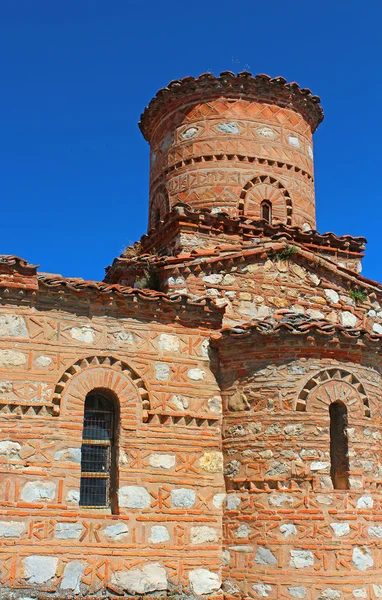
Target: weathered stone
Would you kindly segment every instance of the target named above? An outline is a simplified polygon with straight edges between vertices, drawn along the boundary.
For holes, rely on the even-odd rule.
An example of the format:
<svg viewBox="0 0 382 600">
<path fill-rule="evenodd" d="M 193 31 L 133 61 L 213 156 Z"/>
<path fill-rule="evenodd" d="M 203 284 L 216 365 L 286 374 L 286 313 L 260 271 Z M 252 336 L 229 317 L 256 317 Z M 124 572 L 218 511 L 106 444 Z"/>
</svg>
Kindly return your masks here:
<svg viewBox="0 0 382 600">
<path fill-rule="evenodd" d="M 151 527 L 151 533 L 148 541 L 153 544 L 157 544 L 164 543 L 170 540 L 170 535 L 166 527 L 160 525 L 156 525 Z"/>
<path fill-rule="evenodd" d="M 344 327 L 355 327 L 357 323 L 358 319 L 357 319 L 356 315 L 355 315 L 349 311 L 342 311 L 340 315 L 340 319 L 341 323 Z"/>
<path fill-rule="evenodd" d="M 127 524 L 122 522 L 117 523 L 112 525 L 107 526 L 103 531 L 103 535 L 110 539 L 115 540 L 125 539 L 128 535 L 129 531 Z"/>
<path fill-rule="evenodd" d="M 221 452 L 212 451 L 214 452 L 207 452 L 202 455 L 199 460 L 199 464 L 202 469 L 207 472 L 214 473 L 223 472 L 223 456 Z"/>
<path fill-rule="evenodd" d="M 12 350 L 0 350 L 0 367 L 9 368 L 26 364 L 27 358 L 25 354 L 21 352 Z"/>
<path fill-rule="evenodd" d="M 162 333 L 159 337 L 159 348 L 167 352 L 178 352 L 180 348 L 180 341 L 178 337 L 174 335 Z"/>
<path fill-rule="evenodd" d="M 39 502 L 50 501 L 54 500 L 56 492 L 56 485 L 54 482 L 46 481 L 30 481 L 25 484 L 21 492 L 21 499 L 27 502 Z"/>
<path fill-rule="evenodd" d="M 171 403 L 174 405 L 177 410 L 186 410 L 189 406 L 189 402 L 188 398 L 180 395 L 172 395 L 171 399 Z"/>
<path fill-rule="evenodd" d="M 118 489 L 119 506 L 129 508 L 147 508 L 151 503 L 151 499 L 150 495 L 147 490 L 143 487 L 139 486 L 125 486 Z"/>
<path fill-rule="evenodd" d="M 4 314 L 0 316 L 0 337 L 29 337 L 28 332 L 24 318 L 18 315 Z"/>
<path fill-rule="evenodd" d="M 366 598 L 368 597 L 368 593 L 366 588 L 356 588 L 358 589 L 354 589 L 352 592 L 353 597 L 358 598 Z"/>
<path fill-rule="evenodd" d="M 41 355 L 36 359 L 36 363 L 39 367 L 43 367 L 44 368 L 48 367 L 53 363 L 52 358 L 48 357 L 50 356 Z"/>
<path fill-rule="evenodd" d="M 125 571 L 118 571 L 114 572 L 112 582 L 115 583 L 130 594 L 147 594 L 151 592 L 163 591 L 167 589 L 167 575 L 165 569 L 158 563 L 148 563 L 139 568 L 135 568 Z"/>
<path fill-rule="evenodd" d="M 290 507 L 294 505 L 295 500 L 292 495 L 286 494 L 271 494 L 269 498 L 269 504 L 272 506 L 282 507 L 283 506 L 290 506 Z"/>
<path fill-rule="evenodd" d="M 231 493 L 227 495 L 226 504 L 226 506 L 228 510 L 236 510 L 239 506 L 241 502 L 241 500 L 239 496 L 234 493 Z"/>
<path fill-rule="evenodd" d="M 222 413 L 222 400 L 220 396 L 214 396 L 208 400 L 208 406 L 211 411 L 220 414 Z"/>
<path fill-rule="evenodd" d="M 323 312 L 316 309 L 307 309 L 306 311 L 307 317 L 308 315 L 311 319 L 318 320 L 325 319 L 325 316 Z"/>
<path fill-rule="evenodd" d="M 356 504 L 357 509 L 372 509 L 373 507 L 374 501 L 372 497 L 370 496 L 361 496 L 357 501 L 357 506 Z"/>
<path fill-rule="evenodd" d="M 19 538 L 26 530 L 26 526 L 24 522 L 18 521 L 0 521 L 0 538 Z"/>
<path fill-rule="evenodd" d="M 224 493 L 217 493 L 219 494 L 214 494 L 212 502 L 213 502 L 214 507 L 218 509 L 222 507 L 226 498 L 226 494 Z"/>
<path fill-rule="evenodd" d="M 67 502 L 71 503 L 75 503 L 78 504 L 80 499 L 80 495 L 79 491 L 75 490 L 69 490 L 67 494 Z"/>
<path fill-rule="evenodd" d="M 11 381 L 4 380 L 0 381 L 0 394 L 8 394 L 12 393 L 13 389 L 13 385 L 12 381 Z"/>
<path fill-rule="evenodd" d="M 55 529 L 55 537 L 58 539 L 79 539 L 83 531 L 83 527 L 81 523 L 76 523 L 62 522 L 56 524 Z"/>
<path fill-rule="evenodd" d="M 372 328 L 374 332 L 380 335 L 382 335 L 382 324 L 376 323 L 374 323 Z"/>
<path fill-rule="evenodd" d="M 155 376 L 158 381 L 165 381 L 169 378 L 170 374 L 170 367 L 169 365 L 164 363 L 160 363 L 160 364 L 155 365 Z"/>
<path fill-rule="evenodd" d="M 235 533 L 235 537 L 238 538 L 248 538 L 248 537 L 250 533 L 250 529 L 247 525 L 243 524 L 236 529 Z"/>
<path fill-rule="evenodd" d="M 57 571 L 58 561 L 57 557 L 34 555 L 26 556 L 21 562 L 22 568 L 22 577 L 27 580 L 29 584 L 42 584 L 47 582 L 55 576 Z"/>
<path fill-rule="evenodd" d="M 368 533 L 370 537 L 373 537 L 382 538 L 382 526 L 373 525 L 368 528 Z"/>
<path fill-rule="evenodd" d="M 175 466 L 176 458 L 174 455 L 166 454 L 151 454 L 148 459 L 151 467 L 155 468 L 166 469 L 170 469 Z"/>
<path fill-rule="evenodd" d="M 262 597 L 268 597 L 272 590 L 272 586 L 271 586 L 267 584 L 255 584 L 251 586 L 255 593 Z"/>
<path fill-rule="evenodd" d="M 324 289 L 325 297 L 326 295 L 327 300 L 331 303 L 337 304 L 339 301 L 339 295 L 335 290 L 331 289 Z"/>
<path fill-rule="evenodd" d="M 341 592 L 338 590 L 331 588 L 326 588 L 321 592 L 320 597 L 321 597 L 328 600 L 336 600 L 336 599 L 341 597 Z"/>
<path fill-rule="evenodd" d="M 92 327 L 88 325 L 78 327 L 74 327 L 70 329 L 70 334 L 72 338 L 84 343 L 90 344 L 94 343 L 95 331 Z"/>
<path fill-rule="evenodd" d="M 288 590 L 290 594 L 293 598 L 305 598 L 307 594 L 307 589 L 303 586 L 296 586 L 294 587 L 288 587 Z"/>
<path fill-rule="evenodd" d="M 330 523 L 330 527 L 331 527 L 336 537 L 342 537 L 349 534 L 350 532 L 350 527 L 348 523 Z"/>
<path fill-rule="evenodd" d="M 330 463 L 328 462 L 319 461 L 315 461 L 310 463 L 310 467 L 311 471 L 327 471 L 330 467 Z"/>
<path fill-rule="evenodd" d="M 81 462 L 81 448 L 67 448 L 56 452 L 54 458 L 55 461 L 67 461 L 80 464 Z"/>
<path fill-rule="evenodd" d="M 219 575 L 207 569 L 199 568 L 200 569 L 191 570 L 189 573 L 189 577 L 190 585 L 192 590 L 196 595 L 211 594 L 219 589 L 221 585 L 221 581 Z"/>
<path fill-rule="evenodd" d="M 206 283 L 214 285 L 220 284 L 221 283 L 223 279 L 223 275 L 221 274 L 211 274 L 213 275 L 208 275 L 203 277 L 202 280 Z"/>
<path fill-rule="evenodd" d="M 85 564 L 80 561 L 69 561 L 65 566 L 64 570 L 63 577 L 60 584 L 60 588 L 64 590 L 72 590 L 76 594 L 80 594 L 80 586 L 84 572 L 86 567 Z"/>
<path fill-rule="evenodd" d="M 274 477 L 280 475 L 282 475 L 286 473 L 290 470 L 290 466 L 284 463 L 283 463 L 276 461 L 270 465 L 270 467 L 266 472 L 266 476 L 270 477 Z"/>
<path fill-rule="evenodd" d="M 378 598 L 382 598 L 382 585 L 380 585 L 372 584 L 373 591 L 374 595 Z"/>
<path fill-rule="evenodd" d="M 198 368 L 188 369 L 188 375 L 189 379 L 196 381 L 199 381 L 205 379 L 206 375 L 205 371 L 201 369 Z"/>
<path fill-rule="evenodd" d="M 287 523 L 280 526 L 280 531 L 284 536 L 286 538 L 290 536 L 297 535 L 297 529 L 295 524 L 291 523 Z"/>
<path fill-rule="evenodd" d="M 262 546 L 259 546 L 256 553 L 255 558 L 255 562 L 259 564 L 275 566 L 277 564 L 277 560 L 276 558 L 270 550 Z"/>
<path fill-rule="evenodd" d="M 19 452 L 21 450 L 21 446 L 18 442 L 14 442 L 9 440 L 3 440 L 5 441 L 0 441 L 0 455 L 9 459 L 20 459 Z"/>
<path fill-rule="evenodd" d="M 172 506 L 179 508 L 190 508 L 194 505 L 196 498 L 196 494 L 194 490 L 185 488 L 180 488 L 178 489 L 173 489 L 171 492 Z"/>
<path fill-rule="evenodd" d="M 229 477 L 233 477 L 239 473 L 241 464 L 240 461 L 235 460 L 231 460 L 226 466 L 224 470 L 226 476 Z"/>
<path fill-rule="evenodd" d="M 353 548 L 352 556 L 352 560 L 359 571 L 364 571 L 374 566 L 374 562 L 373 557 L 370 549 L 364 546 L 360 547 L 357 546 Z"/>
<path fill-rule="evenodd" d="M 290 550 L 290 566 L 293 568 L 300 569 L 309 567 L 314 565 L 314 556 L 312 552 L 307 550 Z"/>
<path fill-rule="evenodd" d="M 200 526 L 196 527 L 191 527 L 190 532 L 190 540 L 191 544 L 197 545 L 214 542 L 218 540 L 218 534 L 217 530 L 211 527 L 207 526 Z"/>
<path fill-rule="evenodd" d="M 291 424 L 284 427 L 284 432 L 287 436 L 291 436 L 292 437 L 301 435 L 305 432 L 305 428 L 303 424 Z"/>
</svg>

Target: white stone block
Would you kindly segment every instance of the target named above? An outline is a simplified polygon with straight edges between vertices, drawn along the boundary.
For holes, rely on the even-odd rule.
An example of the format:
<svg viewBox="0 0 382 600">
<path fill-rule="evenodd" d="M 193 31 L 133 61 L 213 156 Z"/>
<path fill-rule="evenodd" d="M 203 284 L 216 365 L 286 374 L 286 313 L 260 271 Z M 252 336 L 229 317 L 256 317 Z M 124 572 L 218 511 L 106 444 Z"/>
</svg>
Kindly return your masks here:
<svg viewBox="0 0 382 600">
<path fill-rule="evenodd" d="M 80 499 L 80 492 L 76 490 L 69 490 L 67 494 L 67 502 L 72 503 L 78 504 Z"/>
<path fill-rule="evenodd" d="M 119 507 L 134 508 L 140 509 L 149 507 L 151 503 L 151 499 L 150 495 L 147 490 L 143 487 L 139 486 L 125 486 L 120 488 L 118 492 L 119 503 Z"/>
<path fill-rule="evenodd" d="M 337 304 L 339 301 L 340 300 L 339 295 L 335 290 L 331 289 L 325 289 L 324 292 L 327 300 L 332 303 Z"/>
<path fill-rule="evenodd" d="M 160 364 L 155 365 L 155 378 L 159 381 L 165 381 L 169 378 L 170 374 L 170 367 L 168 364 L 164 363 L 160 363 Z"/>
<path fill-rule="evenodd" d="M 221 585 L 221 581 L 219 575 L 207 569 L 199 568 L 189 572 L 189 577 L 190 585 L 192 590 L 196 595 L 211 594 L 219 590 Z"/>
<path fill-rule="evenodd" d="M 370 526 L 368 529 L 369 536 L 373 537 L 382 538 L 382 526 L 374 525 L 375 526 Z"/>
<path fill-rule="evenodd" d="M 268 597 L 272 590 L 271 586 L 267 584 L 255 584 L 251 587 L 255 592 L 257 594 L 262 597 Z"/>
<path fill-rule="evenodd" d="M 178 508 L 189 508 L 193 507 L 196 499 L 196 493 L 194 490 L 185 488 L 180 488 L 178 489 L 172 489 L 171 494 L 172 506 Z"/>
<path fill-rule="evenodd" d="M 219 494 L 214 494 L 212 502 L 213 502 L 214 507 L 218 509 L 222 508 L 224 501 L 226 498 L 226 493 L 217 493 Z"/>
<path fill-rule="evenodd" d="M 285 536 L 283 537 L 288 538 L 290 536 L 297 535 L 297 529 L 295 524 L 291 523 L 287 523 L 280 526 L 280 532 Z"/>
<path fill-rule="evenodd" d="M 83 531 L 83 527 L 81 523 L 76 523 L 62 522 L 56 524 L 55 529 L 55 537 L 58 539 L 79 539 Z"/>
<path fill-rule="evenodd" d="M 350 534 L 350 527 L 348 523 L 331 523 L 330 526 L 332 529 L 336 537 L 342 537 Z"/>
<path fill-rule="evenodd" d="M 374 565 L 373 557 L 371 552 L 368 548 L 364 546 L 360 547 L 356 546 L 353 550 L 352 557 L 353 562 L 356 566 L 359 571 L 364 571 L 370 568 Z"/>
<path fill-rule="evenodd" d="M 26 528 L 25 522 L 17 521 L 0 521 L 0 537 L 5 538 L 18 538 L 25 532 Z"/>
<path fill-rule="evenodd" d="M 21 499 L 27 502 L 35 502 L 50 501 L 54 500 L 56 492 L 56 485 L 54 482 L 46 481 L 31 481 L 26 483 L 21 492 Z"/>
<path fill-rule="evenodd" d="M 372 509 L 373 507 L 374 502 L 372 497 L 368 496 L 361 496 L 357 501 L 357 506 L 356 504 L 357 509 Z"/>
<path fill-rule="evenodd" d="M 290 566 L 293 568 L 300 569 L 309 567 L 314 565 L 314 556 L 312 552 L 307 550 L 291 550 L 290 553 L 291 558 L 290 559 Z"/>
<path fill-rule="evenodd" d="M 12 350 L 0 350 L 0 367 L 11 368 L 17 366 L 25 365 L 27 361 L 27 357 L 24 353 Z"/>
<path fill-rule="evenodd" d="M 164 351 L 169 352 L 178 352 L 180 348 L 180 341 L 178 337 L 174 335 L 170 334 L 162 333 L 159 337 L 159 348 Z"/>
<path fill-rule="evenodd" d="M 31 584 L 42 584 L 47 582 L 55 576 L 56 574 L 58 563 L 58 558 L 44 555 L 32 555 L 25 557 L 22 561 L 22 577 L 27 580 Z"/>
<path fill-rule="evenodd" d="M 256 553 L 255 560 L 256 563 L 265 565 L 269 565 L 273 566 L 277 565 L 277 560 L 276 558 L 270 550 L 262 546 L 259 546 Z"/>
<path fill-rule="evenodd" d="M 64 569 L 63 577 L 61 581 L 60 588 L 64 590 L 72 590 L 76 594 L 80 594 L 80 586 L 85 568 L 85 565 L 80 561 L 69 561 L 66 565 Z"/>
<path fill-rule="evenodd" d="M 5 441 L 0 441 L 0 455 L 9 459 L 20 459 L 19 452 L 21 450 L 21 446 L 18 442 L 14 442 L 9 440 L 3 440 Z"/>
<path fill-rule="evenodd" d="M 219 274 L 212 274 L 210 275 L 205 276 L 202 278 L 205 283 L 206 283 L 214 285 L 217 285 L 221 283 L 223 279 L 223 275 Z"/>
<path fill-rule="evenodd" d="M 74 327 L 70 329 L 70 334 L 72 338 L 84 343 L 90 344 L 94 343 L 95 331 L 92 327 L 88 325 L 83 325 L 85 326 Z"/>
<path fill-rule="evenodd" d="M 160 525 L 156 525 L 151 527 L 151 533 L 148 541 L 153 544 L 157 544 L 164 543 L 170 540 L 170 535 L 166 527 Z"/>
<path fill-rule="evenodd" d="M 80 464 L 81 462 L 81 448 L 67 448 L 56 452 L 54 458 L 55 461 L 66 461 L 75 463 Z"/>
<path fill-rule="evenodd" d="M 305 587 L 303 586 L 297 586 L 293 587 L 289 587 L 288 590 L 290 594 L 293 598 L 305 598 L 307 594 L 307 591 Z"/>
<path fill-rule="evenodd" d="M 121 540 L 127 537 L 129 532 L 128 526 L 123 522 L 119 522 L 112 525 L 107 526 L 103 531 L 104 536 L 112 540 Z"/>
<path fill-rule="evenodd" d="M 194 381 L 200 381 L 205 379 L 206 375 L 205 371 L 201 369 L 198 368 L 188 369 L 188 378 Z"/>
<path fill-rule="evenodd" d="M 214 542 L 218 540 L 218 534 L 217 530 L 211 527 L 207 526 L 198 526 L 194 527 L 191 527 L 190 534 L 190 541 L 192 545 L 197 545 Z"/>
<path fill-rule="evenodd" d="M 166 454 L 151 454 L 149 457 L 149 463 L 151 467 L 155 468 L 166 469 L 170 469 L 175 466 L 176 458 L 174 455 Z"/>
<path fill-rule="evenodd" d="M 167 575 L 165 569 L 158 563 L 148 563 L 139 568 L 134 568 L 127 571 L 119 571 L 115 572 L 112 581 L 122 588 L 130 594 L 147 594 L 153 592 L 162 591 L 167 589 Z"/>
<path fill-rule="evenodd" d="M 342 311 L 340 315 L 340 319 L 341 323 L 344 327 L 355 327 L 357 323 L 358 319 L 354 314 L 349 311 Z"/>
<path fill-rule="evenodd" d="M 7 314 L 9 315 L 2 314 L 4 315 L 0 315 L 0 337 L 29 337 L 28 331 L 26 326 L 25 319 L 18 315 Z"/>
<path fill-rule="evenodd" d="M 42 355 L 36 359 L 36 362 L 37 366 L 45 368 L 49 367 L 52 363 L 52 359 L 48 356 Z"/>
</svg>

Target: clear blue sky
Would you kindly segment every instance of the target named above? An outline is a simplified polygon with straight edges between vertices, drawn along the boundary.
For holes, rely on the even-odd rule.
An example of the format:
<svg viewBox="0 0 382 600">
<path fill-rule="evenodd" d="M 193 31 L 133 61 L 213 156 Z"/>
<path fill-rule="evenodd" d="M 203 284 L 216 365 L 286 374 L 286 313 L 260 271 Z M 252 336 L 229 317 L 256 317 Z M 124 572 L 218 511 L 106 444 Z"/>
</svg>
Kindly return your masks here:
<svg viewBox="0 0 382 600">
<path fill-rule="evenodd" d="M 326 118 L 315 135 L 315 158 L 318 230 L 366 236 L 369 241 L 363 275 L 382 281 L 382 267 L 380 263 L 382 130 L 381 119 L 382 6 L 378 0 L 355 1 L 261 0 L 234 2 L 230 0 L 191 1 L 155 0 L 13 0 L 0 2 L 0 73 L 1 77 L 0 184 L 1 211 L 0 230 L 0 253 L 15 254 L 41 265 L 40 270 L 91 279 L 103 279 L 103 268 L 130 243 L 146 231 L 148 187 L 148 147 L 137 127 L 140 114 L 155 92 L 173 79 L 208 71 L 245 70 L 283 76 L 321 96 Z"/>
</svg>

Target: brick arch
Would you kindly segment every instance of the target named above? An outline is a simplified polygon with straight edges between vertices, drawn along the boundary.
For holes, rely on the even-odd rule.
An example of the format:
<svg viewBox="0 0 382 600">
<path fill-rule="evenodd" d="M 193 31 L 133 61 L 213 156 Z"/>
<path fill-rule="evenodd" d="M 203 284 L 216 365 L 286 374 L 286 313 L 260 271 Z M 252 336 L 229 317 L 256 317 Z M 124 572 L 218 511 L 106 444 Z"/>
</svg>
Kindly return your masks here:
<svg viewBox="0 0 382 600">
<path fill-rule="evenodd" d="M 369 400 L 363 385 L 354 374 L 346 370 L 340 368 L 324 369 L 318 372 L 306 382 L 298 397 L 295 407 L 297 411 L 323 413 L 329 414 L 329 407 L 334 401 L 342 401 L 353 417 L 365 417 L 370 418 L 371 414 Z"/>
<path fill-rule="evenodd" d="M 288 191 L 281 182 L 270 176 L 266 175 L 262 175 L 254 178 L 247 182 L 240 195 L 239 206 L 239 213 L 257 219 L 261 219 L 261 202 L 268 199 L 272 205 L 272 212 L 276 219 L 288 225 L 292 225 L 292 202 L 291 197 Z"/>
<path fill-rule="evenodd" d="M 116 358 L 108 356 L 93 356 L 80 359 L 66 370 L 62 375 L 56 385 L 53 396 L 54 413 L 57 417 L 61 412 L 68 413 L 74 416 L 82 416 L 84 403 L 86 396 L 91 390 L 100 389 L 112 391 L 117 396 L 120 408 L 121 417 L 127 424 L 130 420 L 134 424 L 139 413 L 143 418 L 143 412 L 150 408 L 150 397 L 146 386 L 139 374 L 126 363 Z"/>
</svg>

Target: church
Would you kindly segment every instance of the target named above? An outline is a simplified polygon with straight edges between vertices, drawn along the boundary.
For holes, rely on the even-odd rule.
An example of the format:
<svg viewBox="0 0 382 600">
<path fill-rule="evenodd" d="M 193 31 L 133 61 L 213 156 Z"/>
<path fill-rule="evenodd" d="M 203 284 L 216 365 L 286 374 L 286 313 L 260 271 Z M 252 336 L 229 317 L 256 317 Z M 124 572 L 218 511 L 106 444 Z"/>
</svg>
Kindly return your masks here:
<svg viewBox="0 0 382 600">
<path fill-rule="evenodd" d="M 209 73 L 176 81 L 159 91 L 141 115 L 140 130 L 150 145 L 149 231 L 113 261 L 101 283 L 40 272 L 23 257 L 0 255 L 0 600 L 36 600 L 148 598 L 194 599 L 345 600 L 382 598 L 382 501 L 381 398 L 382 285 L 360 275 L 366 239 L 316 231 L 313 150 L 312 136 L 324 117 L 319 97 L 281 77 L 224 72 L 217 77 Z"/>
</svg>

